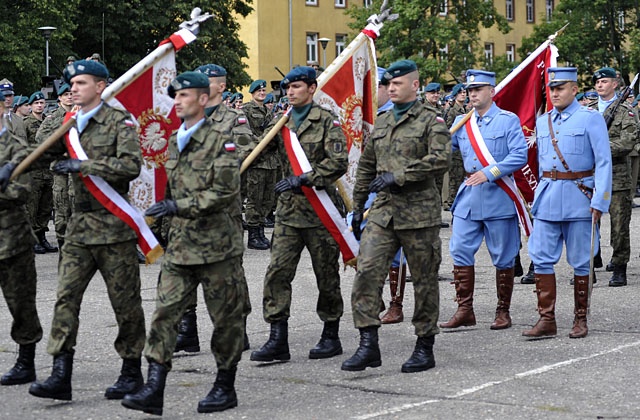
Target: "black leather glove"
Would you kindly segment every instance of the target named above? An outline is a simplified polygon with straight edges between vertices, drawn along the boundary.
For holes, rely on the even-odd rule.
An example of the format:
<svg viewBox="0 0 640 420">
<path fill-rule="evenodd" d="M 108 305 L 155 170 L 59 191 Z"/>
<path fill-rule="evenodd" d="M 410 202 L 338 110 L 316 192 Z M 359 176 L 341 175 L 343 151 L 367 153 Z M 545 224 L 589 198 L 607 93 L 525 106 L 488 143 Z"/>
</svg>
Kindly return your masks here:
<svg viewBox="0 0 640 420">
<path fill-rule="evenodd" d="M 279 194 L 289 190 L 296 194 L 302 194 L 301 186 L 304 185 L 301 177 L 295 176 L 291 176 L 281 180 L 276 183 L 274 190 L 277 194 Z M 304 181 L 306 181 L 306 176 Z"/>
<path fill-rule="evenodd" d="M 361 225 L 363 221 L 363 212 L 359 211 L 358 212 L 354 211 L 352 217 L 351 225 L 353 234 L 358 241 L 360 241 L 362 232 Z"/>
<path fill-rule="evenodd" d="M 178 210 L 177 207 L 177 203 L 173 200 L 163 200 L 154 204 L 145 211 L 144 215 L 156 218 L 163 216 L 171 216 L 177 214 Z"/>
<path fill-rule="evenodd" d="M 16 164 L 10 162 L 0 167 L 0 191 L 4 192 L 8 186 L 11 175 L 16 166 Z"/>
<path fill-rule="evenodd" d="M 80 167 L 81 161 L 78 159 L 67 159 L 69 160 L 64 160 L 57 163 L 53 166 L 53 171 L 58 174 L 76 173 L 80 171 Z"/>
<path fill-rule="evenodd" d="M 378 176 L 370 183 L 368 188 L 369 192 L 374 192 L 376 193 L 388 187 L 397 187 L 393 174 L 389 172 L 385 172 Z"/>
</svg>

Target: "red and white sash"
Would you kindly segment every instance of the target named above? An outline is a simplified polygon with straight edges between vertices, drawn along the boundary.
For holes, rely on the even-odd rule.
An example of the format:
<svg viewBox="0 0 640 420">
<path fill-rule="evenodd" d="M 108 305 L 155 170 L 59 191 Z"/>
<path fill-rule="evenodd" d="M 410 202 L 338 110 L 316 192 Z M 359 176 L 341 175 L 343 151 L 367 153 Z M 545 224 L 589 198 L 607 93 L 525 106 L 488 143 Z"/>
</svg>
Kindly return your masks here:
<svg viewBox="0 0 640 420">
<path fill-rule="evenodd" d="M 529 214 L 529 210 L 524 200 L 513 179 L 509 175 L 495 180 L 495 182 L 500 188 L 504 190 L 514 203 L 519 219 L 522 228 L 526 236 L 529 237 L 533 227 Z M 476 116 L 474 115 L 466 122 L 465 127 L 466 131 L 472 146 L 481 164 L 485 167 L 497 164 L 487 147 L 478 127 Z"/>
<path fill-rule="evenodd" d="M 302 187 L 303 192 L 309 201 L 323 224 L 338 244 L 343 257 L 343 260 L 346 265 L 353 265 L 358 254 L 359 250 L 359 244 L 350 230 L 345 221 L 325 190 L 318 190 L 314 187 Z M 298 176 L 304 173 L 312 171 L 311 165 L 302 148 L 297 135 L 284 125 L 281 132 L 289 160 L 295 175 Z"/>
<path fill-rule="evenodd" d="M 100 177 L 92 175 L 85 176 L 79 173 L 82 180 L 92 195 L 109 211 L 124 222 L 135 231 L 138 237 L 138 243 L 147 260 L 147 263 L 152 263 L 164 253 L 156 238 L 146 223 L 142 214 L 136 209 L 104 180 Z M 80 143 L 78 131 L 76 127 L 72 127 L 65 135 L 66 144 L 70 157 L 74 159 L 87 160 L 88 158 Z M 71 113 L 67 113 L 65 117 L 65 123 L 70 118 L 76 117 Z"/>
</svg>

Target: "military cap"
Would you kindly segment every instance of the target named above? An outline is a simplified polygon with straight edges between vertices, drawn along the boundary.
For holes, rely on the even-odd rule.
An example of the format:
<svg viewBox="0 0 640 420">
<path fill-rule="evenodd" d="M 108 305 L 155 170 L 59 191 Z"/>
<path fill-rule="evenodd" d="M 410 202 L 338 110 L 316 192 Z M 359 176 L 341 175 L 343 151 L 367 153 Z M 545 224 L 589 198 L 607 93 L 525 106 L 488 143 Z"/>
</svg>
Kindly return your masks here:
<svg viewBox="0 0 640 420">
<path fill-rule="evenodd" d="M 266 84 L 267 85 L 265 80 L 260 79 L 252 82 L 249 88 L 249 93 L 253 93 L 255 91 L 259 89 L 266 88 Z"/>
<path fill-rule="evenodd" d="M 207 76 L 203 73 L 195 71 L 187 71 L 177 76 L 170 84 L 168 88 L 168 94 L 171 98 L 175 98 L 175 92 L 180 90 L 192 88 L 209 88 L 209 81 Z"/>
<path fill-rule="evenodd" d="M 219 65 L 213 64 L 208 64 L 197 67 L 194 72 L 204 73 L 208 77 L 217 77 L 226 76 L 227 72 L 225 68 Z"/>
<path fill-rule="evenodd" d="M 19 107 L 29 102 L 29 97 L 21 95 L 19 95 L 14 97 L 13 106 L 18 107 Z"/>
<path fill-rule="evenodd" d="M 222 93 L 222 99 L 225 100 L 231 97 L 231 93 L 227 91 L 226 91 Z"/>
<path fill-rule="evenodd" d="M 0 92 L 1 92 L 5 95 L 14 95 L 13 86 L 13 85 L 7 78 L 0 80 Z"/>
<path fill-rule="evenodd" d="M 71 55 L 66 58 L 66 62 L 72 61 L 71 62 L 77 61 L 76 57 L 72 55 Z"/>
<path fill-rule="evenodd" d="M 60 96 L 69 91 L 70 91 L 70 86 L 68 83 L 64 83 L 58 88 L 57 93 L 57 95 Z"/>
<path fill-rule="evenodd" d="M 36 91 L 38 92 L 34 92 L 29 98 L 29 100 L 28 102 L 30 106 L 33 102 L 40 100 L 44 100 L 45 99 L 44 94 L 40 91 Z"/>
<path fill-rule="evenodd" d="M 424 90 L 426 92 L 439 92 L 441 87 L 440 83 L 432 82 L 428 84 L 427 85 Z"/>
<path fill-rule="evenodd" d="M 69 83 L 73 77 L 84 74 L 92 75 L 101 78 L 106 79 L 109 77 L 109 73 L 105 65 L 97 61 L 89 60 L 79 60 L 67 65 L 63 73 L 63 77 L 65 82 Z"/>
<path fill-rule="evenodd" d="M 597 92 L 593 91 L 589 91 L 584 94 L 587 99 L 592 100 L 598 99 L 598 95 Z"/>
<path fill-rule="evenodd" d="M 581 100 L 584 98 L 585 94 L 583 93 L 578 93 L 576 96 L 576 100 L 580 101 Z"/>
<path fill-rule="evenodd" d="M 378 83 L 380 83 L 382 82 L 384 77 L 384 73 L 386 72 L 386 69 L 381 67 L 377 67 L 377 71 Z"/>
<path fill-rule="evenodd" d="M 306 66 L 301 66 L 295 68 L 288 73 L 281 82 L 280 86 L 284 89 L 287 89 L 289 84 L 296 81 L 303 81 L 308 84 L 316 83 L 316 71 L 312 67 Z"/>
<path fill-rule="evenodd" d="M 559 86 L 565 83 L 570 82 L 577 82 L 577 69 L 574 67 L 550 67 L 547 69 L 548 77 L 548 86 L 551 87 Z"/>
<path fill-rule="evenodd" d="M 484 86 L 496 86 L 496 80 L 495 73 L 487 71 L 471 69 L 467 71 L 466 75 L 467 79 L 465 88 L 467 89 L 479 87 Z"/>
<path fill-rule="evenodd" d="M 236 98 L 236 100 L 240 99 L 241 101 L 244 97 L 245 96 L 241 93 L 239 92 L 235 94 Z"/>
<path fill-rule="evenodd" d="M 456 84 L 453 88 L 451 94 L 451 95 L 455 97 L 461 90 L 465 90 L 464 84 Z"/>
<path fill-rule="evenodd" d="M 265 97 L 263 103 L 268 104 L 266 103 L 271 103 L 275 102 L 275 98 L 273 94 L 272 93 L 268 93 Z"/>
<path fill-rule="evenodd" d="M 411 60 L 401 60 L 393 63 L 389 66 L 383 76 L 383 78 L 387 83 L 394 78 L 402 76 L 417 70 L 417 66 L 415 62 Z"/>
<path fill-rule="evenodd" d="M 603 78 L 617 78 L 616 70 L 610 67 L 604 67 L 594 72 L 594 73 L 592 78 L 593 82 Z"/>
</svg>

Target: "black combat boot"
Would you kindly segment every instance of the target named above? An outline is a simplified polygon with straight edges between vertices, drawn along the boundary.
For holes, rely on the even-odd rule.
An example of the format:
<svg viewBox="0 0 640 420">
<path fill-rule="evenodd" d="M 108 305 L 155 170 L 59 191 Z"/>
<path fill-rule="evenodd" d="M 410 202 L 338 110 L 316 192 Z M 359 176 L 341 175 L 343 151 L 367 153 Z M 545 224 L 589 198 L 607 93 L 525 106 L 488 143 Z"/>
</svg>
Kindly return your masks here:
<svg viewBox="0 0 640 420">
<path fill-rule="evenodd" d="M 615 264 L 614 267 L 613 274 L 610 280 L 609 285 L 611 287 L 619 287 L 627 285 L 627 277 L 626 273 L 627 269 L 627 264 Z"/>
<path fill-rule="evenodd" d="M 36 345 L 37 344 L 33 343 L 32 344 L 20 345 L 19 348 L 18 358 L 15 364 L 9 372 L 2 376 L 0 380 L 0 385 L 13 385 L 29 383 L 36 380 L 36 375 L 34 362 Z"/>
<path fill-rule="evenodd" d="M 248 336 L 245 330 L 244 337 L 243 348 L 243 352 L 249 350 L 250 348 L 250 344 Z"/>
<path fill-rule="evenodd" d="M 358 348 L 353 356 L 342 364 L 341 369 L 347 371 L 360 371 L 364 370 L 368 367 L 372 367 L 372 368 L 381 366 L 381 357 L 378 342 L 378 327 L 373 326 L 360 329 L 360 342 Z"/>
<path fill-rule="evenodd" d="M 525 276 L 522 277 L 520 281 L 521 284 L 535 284 L 535 281 L 534 266 L 532 261 L 529 266 L 528 271 Z"/>
<path fill-rule="evenodd" d="M 260 226 L 248 226 L 248 238 L 247 247 L 250 249 L 265 250 L 269 249 L 269 246 L 263 242 L 260 233 Z"/>
<path fill-rule="evenodd" d="M 269 362 L 277 360 L 283 361 L 287 361 L 291 358 L 289 350 L 288 339 L 288 322 L 285 320 L 272 323 L 269 339 L 260 349 L 251 353 L 250 360 L 262 362 Z"/>
<path fill-rule="evenodd" d="M 343 350 L 341 344 L 338 333 L 339 331 L 339 320 L 329 321 L 324 323 L 324 328 L 320 339 L 316 346 L 309 351 L 309 359 L 321 359 L 330 358 L 342 354 Z"/>
<path fill-rule="evenodd" d="M 56 247 L 52 245 L 47 240 L 45 236 L 45 233 L 43 231 L 38 237 L 40 244 L 45 251 L 45 252 L 49 253 L 58 252 L 58 247 Z"/>
<path fill-rule="evenodd" d="M 184 351 L 187 352 L 199 352 L 200 350 L 197 326 L 197 317 L 195 308 L 193 309 L 188 309 L 183 315 L 178 327 L 178 334 L 176 342 L 176 346 L 174 352 Z"/>
<path fill-rule="evenodd" d="M 267 246 L 267 250 L 271 248 L 271 244 L 269 240 L 269 239 L 266 238 L 264 231 L 265 227 L 264 226 L 260 226 L 259 228 L 260 240 Z"/>
<path fill-rule="evenodd" d="M 69 401 L 72 399 L 72 391 L 71 382 L 73 359 L 73 353 L 65 352 L 58 355 L 54 356 L 52 372 L 50 377 L 43 382 L 36 382 L 32 384 L 29 389 L 30 394 L 38 397 Z"/>
<path fill-rule="evenodd" d="M 123 359 L 121 374 L 114 385 L 108 388 L 105 393 L 105 397 L 108 399 L 122 399 L 127 394 L 133 394 L 139 391 L 145 383 L 141 371 L 141 358 L 136 359 Z"/>
<path fill-rule="evenodd" d="M 124 407 L 155 415 L 162 415 L 163 409 L 163 398 L 168 368 L 162 365 L 150 360 L 148 370 L 148 378 L 146 384 L 135 394 L 128 394 L 122 399 L 121 403 Z"/>
<path fill-rule="evenodd" d="M 38 242 L 33 247 L 34 253 L 37 254 L 45 254 L 46 252 L 46 251 L 42 245 Z"/>
<path fill-rule="evenodd" d="M 515 258 L 514 271 L 514 277 L 519 277 L 523 275 L 524 274 L 523 269 L 521 262 L 520 254 L 518 253 Z"/>
<path fill-rule="evenodd" d="M 433 353 L 434 336 L 429 336 L 425 337 L 418 337 L 415 346 L 414 350 L 411 356 L 401 367 L 401 371 L 405 373 L 419 372 L 427 370 L 435 367 L 435 361 Z"/>
<path fill-rule="evenodd" d="M 264 218 L 264 226 L 267 228 L 274 228 L 275 224 L 275 216 L 273 212 L 272 212 Z"/>
<path fill-rule="evenodd" d="M 610 272 L 616 271 L 615 270 L 615 265 L 611 259 L 607 265 L 606 264 L 605 271 Z M 594 261 L 594 265 L 595 267 L 595 263 Z M 595 257 L 594 258 L 595 260 Z"/>
<path fill-rule="evenodd" d="M 219 370 L 213 386 L 211 390 L 205 398 L 199 401 L 197 411 L 200 413 L 207 413 L 223 411 L 237 406 L 238 402 L 234 386 L 236 373 L 235 369 L 231 370 Z"/>
</svg>

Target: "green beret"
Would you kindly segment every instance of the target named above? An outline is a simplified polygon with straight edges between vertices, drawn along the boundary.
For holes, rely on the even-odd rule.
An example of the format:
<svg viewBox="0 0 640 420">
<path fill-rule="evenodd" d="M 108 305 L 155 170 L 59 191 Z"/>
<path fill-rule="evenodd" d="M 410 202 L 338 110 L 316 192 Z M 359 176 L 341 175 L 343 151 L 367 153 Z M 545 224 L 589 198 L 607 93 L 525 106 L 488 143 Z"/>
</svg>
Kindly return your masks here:
<svg viewBox="0 0 640 420">
<path fill-rule="evenodd" d="M 89 60 L 79 60 L 67 65 L 63 73 L 64 82 L 70 83 L 73 77 L 84 74 L 92 75 L 106 80 L 109 76 L 109 72 L 105 65 L 97 61 Z"/>
<path fill-rule="evenodd" d="M 451 94 L 452 96 L 456 96 L 461 90 L 465 90 L 464 84 L 456 84 L 453 88 Z"/>
<path fill-rule="evenodd" d="M 581 100 L 583 99 L 585 95 L 583 94 L 585 93 L 578 93 L 576 96 L 576 100 L 580 101 Z"/>
<path fill-rule="evenodd" d="M 43 100 L 45 99 L 44 94 L 40 91 L 36 91 L 38 92 L 34 92 L 30 97 L 28 102 L 30 105 L 34 102 L 39 100 Z"/>
<path fill-rule="evenodd" d="M 424 90 L 426 91 L 424 92 L 436 92 L 440 91 L 441 87 L 440 83 L 432 82 L 428 84 L 427 85 Z"/>
<path fill-rule="evenodd" d="M 23 105 L 28 103 L 30 97 L 24 96 L 19 95 L 14 97 L 13 106 L 19 107 Z"/>
<path fill-rule="evenodd" d="M 264 104 L 273 103 L 275 102 L 275 98 L 273 94 L 272 93 L 268 93 L 265 97 L 264 101 Z"/>
<path fill-rule="evenodd" d="M 261 79 L 260 79 L 252 82 L 249 88 L 249 93 L 252 93 L 256 90 L 265 88 L 266 90 L 266 81 Z"/>
<path fill-rule="evenodd" d="M 226 91 L 222 93 L 222 99 L 225 100 L 231 97 L 232 94 L 228 91 Z"/>
<path fill-rule="evenodd" d="M 209 82 L 208 78 L 204 73 L 193 71 L 189 71 L 181 74 L 176 77 L 170 84 L 168 88 L 168 94 L 171 98 L 175 98 L 175 92 L 180 90 L 192 88 L 209 88 Z"/>
<path fill-rule="evenodd" d="M 208 64 L 197 67 L 194 71 L 205 74 L 208 77 L 217 77 L 226 76 L 227 72 L 225 68 L 219 65 L 213 64 Z"/>
<path fill-rule="evenodd" d="M 289 72 L 281 82 L 280 84 L 283 89 L 287 89 L 289 84 L 296 81 L 303 81 L 308 84 L 316 83 L 316 71 L 312 67 L 306 66 L 301 66 L 295 68 Z"/>
<path fill-rule="evenodd" d="M 415 62 L 411 60 L 401 60 L 394 63 L 389 66 L 384 74 L 383 78 L 387 83 L 394 78 L 402 76 L 417 70 L 417 66 Z"/>
<path fill-rule="evenodd" d="M 58 88 L 57 93 L 57 95 L 60 96 L 64 94 L 65 93 L 70 91 L 70 86 L 68 83 L 64 83 Z"/>
<path fill-rule="evenodd" d="M 610 67 L 603 67 L 594 73 L 592 78 L 593 82 L 603 78 L 617 78 L 616 70 Z"/>
</svg>

